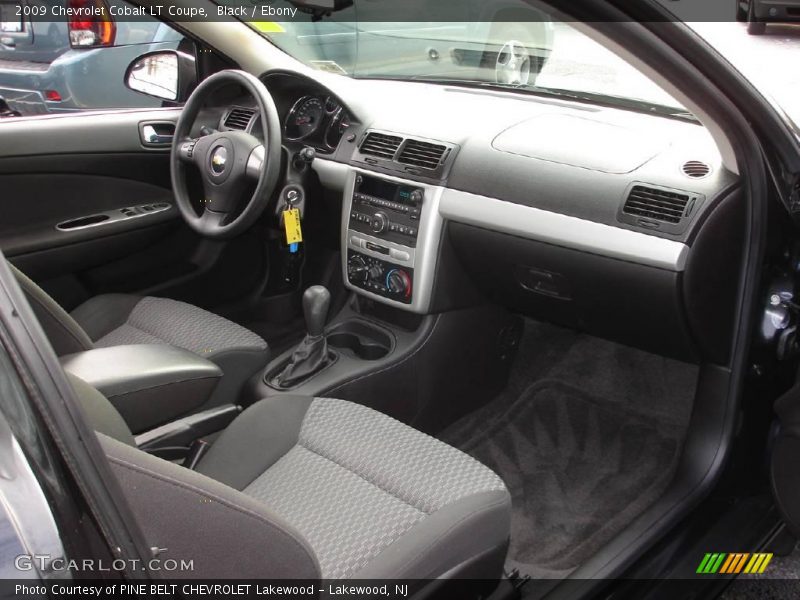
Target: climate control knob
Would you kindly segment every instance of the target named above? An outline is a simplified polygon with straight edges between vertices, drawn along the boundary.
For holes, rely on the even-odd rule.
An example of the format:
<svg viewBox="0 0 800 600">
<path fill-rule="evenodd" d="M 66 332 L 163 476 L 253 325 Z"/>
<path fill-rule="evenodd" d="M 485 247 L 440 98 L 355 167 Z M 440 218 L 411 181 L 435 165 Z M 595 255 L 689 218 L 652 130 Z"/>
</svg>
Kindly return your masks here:
<svg viewBox="0 0 800 600">
<path fill-rule="evenodd" d="M 410 275 L 401 269 L 393 269 L 387 274 L 386 281 L 386 287 L 391 294 L 408 298 L 411 296 L 412 288 L 412 283 Z"/>
<path fill-rule="evenodd" d="M 352 256 L 348 262 L 348 277 L 351 282 L 358 283 L 362 283 L 366 282 L 369 276 L 369 268 L 364 259 L 360 256 Z"/>
<path fill-rule="evenodd" d="M 385 213 L 381 212 L 377 212 L 374 216 L 371 221 L 370 226 L 373 232 L 377 233 L 381 233 L 385 231 L 389 224 L 389 218 Z"/>
<path fill-rule="evenodd" d="M 382 274 L 383 274 L 383 270 L 379 265 L 374 265 L 368 269 L 368 278 L 372 280 L 379 281 Z"/>
</svg>

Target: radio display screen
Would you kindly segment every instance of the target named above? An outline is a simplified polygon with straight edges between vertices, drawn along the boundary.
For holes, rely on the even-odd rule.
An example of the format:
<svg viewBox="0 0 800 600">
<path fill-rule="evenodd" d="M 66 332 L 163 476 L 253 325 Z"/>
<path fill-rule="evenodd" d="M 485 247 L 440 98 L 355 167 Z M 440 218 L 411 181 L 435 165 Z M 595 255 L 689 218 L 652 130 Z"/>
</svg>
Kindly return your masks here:
<svg viewBox="0 0 800 600">
<path fill-rule="evenodd" d="M 402 203 L 409 203 L 411 193 L 415 188 L 409 186 L 401 185 L 385 180 L 365 176 L 357 191 L 364 194 L 385 200 Z"/>
</svg>

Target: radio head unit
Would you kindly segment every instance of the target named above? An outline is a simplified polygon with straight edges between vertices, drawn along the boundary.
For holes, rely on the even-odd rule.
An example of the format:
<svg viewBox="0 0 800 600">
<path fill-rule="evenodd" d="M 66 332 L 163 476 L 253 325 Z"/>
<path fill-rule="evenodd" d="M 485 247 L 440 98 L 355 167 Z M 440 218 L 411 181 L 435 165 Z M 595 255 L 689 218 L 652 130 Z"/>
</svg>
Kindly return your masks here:
<svg viewBox="0 0 800 600">
<path fill-rule="evenodd" d="M 355 192 L 371 197 L 390 201 L 401 205 L 406 204 L 416 204 L 422 201 L 422 192 L 419 188 L 369 176 L 358 175 L 356 179 Z"/>
<path fill-rule="evenodd" d="M 416 247 L 424 194 L 423 188 L 364 175 L 357 175 L 352 199 L 349 228 L 354 231 L 363 233 L 412 248 Z"/>
</svg>

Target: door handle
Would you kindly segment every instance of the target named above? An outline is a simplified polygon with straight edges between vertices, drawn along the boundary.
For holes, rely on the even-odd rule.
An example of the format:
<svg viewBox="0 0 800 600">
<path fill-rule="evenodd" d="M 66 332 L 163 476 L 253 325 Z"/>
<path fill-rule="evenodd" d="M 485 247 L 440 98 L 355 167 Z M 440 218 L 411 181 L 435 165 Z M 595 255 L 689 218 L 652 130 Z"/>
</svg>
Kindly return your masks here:
<svg viewBox="0 0 800 600">
<path fill-rule="evenodd" d="M 162 122 L 141 122 L 139 128 L 142 145 L 156 147 L 163 147 L 171 145 L 174 137 L 175 125 L 173 122 L 166 121 Z"/>
</svg>

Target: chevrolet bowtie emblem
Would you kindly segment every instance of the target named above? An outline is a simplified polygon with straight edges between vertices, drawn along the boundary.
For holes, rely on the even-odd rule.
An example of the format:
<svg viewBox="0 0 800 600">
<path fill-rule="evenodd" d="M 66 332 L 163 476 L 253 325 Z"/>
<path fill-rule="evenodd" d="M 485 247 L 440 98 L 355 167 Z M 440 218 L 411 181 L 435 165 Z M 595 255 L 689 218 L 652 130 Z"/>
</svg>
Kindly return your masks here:
<svg viewBox="0 0 800 600">
<path fill-rule="evenodd" d="M 225 170 L 225 166 L 227 161 L 227 152 L 226 148 L 219 146 L 213 151 L 211 159 L 211 165 L 212 171 L 216 174 L 221 174 Z"/>
</svg>

